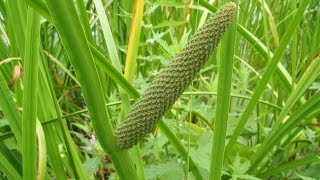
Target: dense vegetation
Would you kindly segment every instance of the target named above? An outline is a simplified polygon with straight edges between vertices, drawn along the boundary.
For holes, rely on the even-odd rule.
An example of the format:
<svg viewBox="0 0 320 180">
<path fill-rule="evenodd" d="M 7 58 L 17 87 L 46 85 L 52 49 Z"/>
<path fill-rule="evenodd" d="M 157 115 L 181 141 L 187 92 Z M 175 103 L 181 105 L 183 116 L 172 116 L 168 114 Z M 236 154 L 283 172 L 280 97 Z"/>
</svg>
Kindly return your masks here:
<svg viewBox="0 0 320 180">
<path fill-rule="evenodd" d="M 131 149 L 123 150 L 118 147 L 115 137 L 115 130 L 132 110 L 132 105 L 146 90 L 161 71 L 172 62 L 188 43 L 197 30 L 228 1 L 185 0 L 115 1 L 89 0 L 2 0 L 0 6 L 0 179 L 186 179 L 320 179 L 320 128 L 320 87 L 319 83 L 320 63 L 320 0 L 261 0 L 233 1 L 237 6 L 237 13 L 220 43 L 190 85 L 157 124 L 157 128 Z"/>
</svg>

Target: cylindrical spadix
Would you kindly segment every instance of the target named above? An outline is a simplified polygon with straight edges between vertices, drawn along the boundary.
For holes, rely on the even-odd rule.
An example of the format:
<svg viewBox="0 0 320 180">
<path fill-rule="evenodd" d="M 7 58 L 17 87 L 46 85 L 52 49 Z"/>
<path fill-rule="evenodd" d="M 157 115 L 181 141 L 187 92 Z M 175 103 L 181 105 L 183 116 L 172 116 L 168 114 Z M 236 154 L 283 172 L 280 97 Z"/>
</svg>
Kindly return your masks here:
<svg viewBox="0 0 320 180">
<path fill-rule="evenodd" d="M 214 48 L 218 45 L 235 14 L 236 10 L 236 3 L 227 3 L 202 26 L 194 35 L 187 45 L 172 61 L 169 65 L 162 70 L 142 96 L 140 97 L 132 107 L 125 120 L 116 131 L 115 136 L 116 138 L 116 142 L 120 149 L 126 149 L 130 148 L 139 142 L 144 137 L 155 129 L 157 123 L 169 108 L 170 109 L 175 102 L 184 91 L 191 83 L 194 78 L 211 54 Z"/>
</svg>

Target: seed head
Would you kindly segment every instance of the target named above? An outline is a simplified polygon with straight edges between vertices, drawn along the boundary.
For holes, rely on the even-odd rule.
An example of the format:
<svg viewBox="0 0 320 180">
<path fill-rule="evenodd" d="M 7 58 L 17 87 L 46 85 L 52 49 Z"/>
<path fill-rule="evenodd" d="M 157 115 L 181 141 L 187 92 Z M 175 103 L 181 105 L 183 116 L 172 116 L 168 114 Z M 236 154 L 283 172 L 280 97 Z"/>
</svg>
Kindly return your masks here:
<svg viewBox="0 0 320 180">
<path fill-rule="evenodd" d="M 187 45 L 174 59 L 168 66 L 164 68 L 141 97 L 136 102 L 132 107 L 132 109 L 127 115 L 126 119 L 116 131 L 116 142 L 120 149 L 126 149 L 130 148 L 136 144 L 146 135 L 152 132 L 155 128 L 157 123 L 167 110 L 171 108 L 174 103 L 184 91 L 191 83 L 194 78 L 211 54 L 213 50 L 218 44 L 222 38 L 227 28 L 235 15 L 236 7 L 236 3 L 227 3 L 198 30 L 193 37 L 187 44 Z"/>
</svg>

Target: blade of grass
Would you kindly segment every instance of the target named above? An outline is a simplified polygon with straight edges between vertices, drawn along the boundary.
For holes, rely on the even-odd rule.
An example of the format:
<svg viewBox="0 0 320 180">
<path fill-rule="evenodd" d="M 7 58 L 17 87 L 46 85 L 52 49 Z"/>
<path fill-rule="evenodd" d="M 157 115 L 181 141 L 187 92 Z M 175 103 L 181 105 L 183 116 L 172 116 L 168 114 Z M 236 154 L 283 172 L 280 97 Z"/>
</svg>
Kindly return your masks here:
<svg viewBox="0 0 320 180">
<path fill-rule="evenodd" d="M 37 173 L 37 153 L 36 130 L 37 107 L 38 73 L 38 61 L 39 57 L 40 35 L 40 20 L 38 15 L 34 12 L 32 8 L 29 8 L 27 15 L 27 24 L 24 56 L 24 89 L 23 102 L 22 125 L 22 146 L 23 168 L 23 177 L 27 179 L 36 179 Z"/>
<path fill-rule="evenodd" d="M 49 160 L 52 164 L 52 168 L 54 172 L 57 179 L 65 180 L 69 179 L 65 176 L 67 176 L 65 172 L 68 172 L 64 166 L 63 167 L 63 163 L 61 155 L 58 148 L 62 143 L 61 142 L 57 137 L 59 133 L 57 132 L 57 128 L 53 125 L 51 124 L 43 127 L 45 132 L 50 135 L 45 136 L 47 151 L 49 156 L 48 158 Z M 73 174 L 71 173 L 67 173 L 71 176 L 73 176 Z M 53 132 L 56 135 L 52 135 Z M 71 160 L 73 159 L 71 158 L 70 158 Z"/>
<path fill-rule="evenodd" d="M 262 12 L 266 13 L 267 18 L 265 19 L 268 20 L 268 21 L 270 28 L 271 33 L 275 44 L 277 48 L 279 45 L 279 38 L 276 26 L 274 19 L 274 16 L 273 16 L 271 11 L 268 5 L 264 0 L 260 0 L 261 6 L 262 4 L 264 11 Z"/>
<path fill-rule="evenodd" d="M 247 121 L 248 121 L 252 111 L 255 107 L 257 103 L 269 80 L 277 66 L 278 62 L 280 61 L 281 57 L 285 50 L 287 46 L 294 31 L 298 25 L 303 16 L 303 14 L 306 8 L 310 1 L 311 0 L 306 0 L 301 3 L 288 28 L 288 29 L 281 40 L 279 47 L 276 50 L 274 55 L 271 60 L 268 64 L 264 74 L 261 80 L 258 84 L 254 93 L 240 120 L 228 144 L 226 149 L 227 153 L 231 150 L 238 137 L 242 131 Z"/>
<path fill-rule="evenodd" d="M 91 42 L 93 42 L 92 33 L 90 26 L 90 24 L 88 16 L 85 5 L 83 0 L 76 0 L 76 5 L 79 15 L 80 20 L 85 32 L 87 39 Z"/>
<path fill-rule="evenodd" d="M 20 162 L 16 160 L 15 155 L 13 155 L 3 142 L 0 142 L 0 172 L 3 172 L 7 178 L 11 179 L 15 179 L 19 180 L 22 179 L 22 173 L 21 164 Z"/>
<path fill-rule="evenodd" d="M 50 14 L 47 8 L 47 6 L 44 1 L 40 0 L 26 0 L 26 3 L 30 6 L 45 18 L 50 21 L 51 21 L 50 16 Z"/>
<path fill-rule="evenodd" d="M 232 81 L 231 83 L 233 68 L 234 48 L 235 44 L 236 28 L 236 24 L 234 20 L 231 25 L 224 38 L 221 44 L 219 62 L 219 76 L 218 83 L 217 98 L 216 117 L 214 123 L 213 131 L 214 133 L 213 138 L 212 153 L 212 157 L 210 171 L 210 177 L 209 179 L 213 180 L 217 179 L 221 179 L 221 175 L 224 159 L 225 143 L 229 112 L 230 102 L 231 96 L 230 94 Z"/>
<path fill-rule="evenodd" d="M 320 93 L 317 93 L 317 94 L 311 97 L 307 102 L 297 109 L 287 121 L 271 135 L 267 138 L 259 148 L 256 153 L 252 156 L 251 161 L 251 165 L 248 172 L 255 171 L 252 173 L 256 173 L 258 169 L 257 167 L 259 163 L 274 146 L 279 143 L 286 134 L 290 133 L 290 131 L 294 129 L 294 128 L 301 120 L 313 113 L 313 116 L 315 115 L 313 112 L 319 108 L 320 104 Z"/>
<path fill-rule="evenodd" d="M 296 104 L 299 99 L 305 92 L 310 86 L 318 77 L 320 73 L 320 55 L 316 58 L 315 58 L 309 66 L 307 70 L 306 70 L 296 86 L 295 87 L 294 91 L 290 94 L 286 101 L 286 103 L 281 112 L 278 118 L 277 124 L 275 128 L 277 128 L 282 122 L 282 120 L 284 120 L 286 116 L 290 111 Z"/>
<path fill-rule="evenodd" d="M 25 41 L 24 43 L 25 37 L 25 31 L 27 9 L 24 1 L 14 0 L 12 0 L 7 2 L 8 14 L 9 19 L 11 22 L 13 26 L 13 28 L 15 39 L 17 42 L 10 42 L 15 44 L 19 42 L 19 43 L 17 47 L 19 51 L 21 56 L 23 57 L 23 55 L 25 48 Z"/>
<path fill-rule="evenodd" d="M 300 166 L 308 165 L 314 163 L 314 162 L 318 162 L 320 161 L 320 157 L 316 155 L 309 155 L 309 156 L 302 158 L 298 160 L 291 161 L 280 165 L 275 168 L 270 169 L 263 173 L 259 175 L 260 178 L 265 179 L 273 175 L 277 175 L 284 172 L 289 171 L 296 168 Z"/>
<path fill-rule="evenodd" d="M 121 64 L 119 58 L 117 51 L 117 49 L 114 41 L 113 38 L 109 23 L 108 19 L 105 12 L 103 4 L 101 0 L 93 0 L 94 3 L 97 11 L 98 17 L 98 18 L 100 22 L 104 37 L 110 57 L 112 63 L 116 68 L 119 72 L 122 72 Z"/>
<path fill-rule="evenodd" d="M 298 61 L 297 53 L 298 47 L 298 33 L 297 29 L 292 38 L 292 44 L 290 50 L 291 48 L 292 53 L 289 54 L 291 54 L 292 66 L 291 71 L 292 81 L 292 89 L 294 89 L 295 84 L 293 82 L 295 82 L 296 78 L 297 67 Z M 294 10 L 296 10 L 297 6 L 296 8 L 297 3 L 296 0 L 292 0 L 291 3 L 291 8 Z"/>
<path fill-rule="evenodd" d="M 90 49 L 93 55 L 95 62 L 103 71 L 107 73 L 110 78 L 114 80 L 120 87 L 124 89 L 128 95 L 134 98 L 135 98 L 139 97 L 139 93 L 126 79 L 110 62 L 106 59 L 103 55 L 94 45 L 90 44 Z"/>
<path fill-rule="evenodd" d="M 0 106 L 4 114 L 7 118 L 11 128 L 19 145 L 21 146 L 22 144 L 22 119 L 21 114 L 18 110 L 18 109 L 13 100 L 10 94 L 10 91 L 6 82 L 0 70 Z"/>
<path fill-rule="evenodd" d="M 85 177 L 85 172 L 80 158 L 81 158 L 79 150 L 72 139 L 69 132 L 67 125 L 62 121 L 61 116 L 61 111 L 58 103 L 56 97 L 50 77 L 50 73 L 46 64 L 42 58 L 42 63 L 40 68 L 41 72 L 41 76 L 40 87 L 41 93 L 39 93 L 39 102 L 43 114 L 39 117 L 44 118 L 41 120 L 48 119 L 57 118 L 59 121 L 56 123 L 45 127 L 47 137 L 51 142 L 53 144 L 47 145 L 55 148 L 49 150 L 51 154 L 52 158 L 56 157 L 58 158 L 52 161 L 57 164 L 53 164 L 58 167 L 54 167 L 56 175 L 63 179 L 67 179 L 66 175 L 64 174 L 64 170 L 61 171 L 61 168 L 64 168 L 62 164 L 64 161 L 68 173 L 72 174 L 75 178 L 80 177 Z M 60 145 L 58 144 L 64 144 L 69 156 L 67 159 L 60 157 L 59 149 L 56 148 Z M 69 166 L 72 168 L 67 168 Z"/>
<path fill-rule="evenodd" d="M 131 24 L 129 39 L 125 64 L 124 78 L 125 77 L 129 83 L 133 83 L 132 82 L 135 77 L 136 66 L 137 62 L 136 59 L 137 57 L 140 40 L 141 27 L 144 9 L 144 0 L 136 0 L 135 3 L 133 11 L 133 18 Z M 140 154 L 140 150 L 139 146 L 135 146 L 132 151 L 133 151 L 133 156 L 132 156 L 135 162 L 136 167 L 138 176 L 139 179 L 143 180 L 145 179 L 142 159 Z M 122 104 L 122 111 L 125 115 L 129 111 L 130 105 L 130 101 L 128 95 L 125 94 L 122 98 L 123 103 Z"/>
<path fill-rule="evenodd" d="M 144 0 L 136 0 L 135 3 L 133 18 L 131 24 L 130 34 L 129 39 L 125 64 L 125 71 L 124 75 L 126 78 L 128 82 L 132 82 L 135 76 L 136 66 L 136 60 L 138 52 L 141 30 L 142 19 L 144 10 Z"/>
</svg>

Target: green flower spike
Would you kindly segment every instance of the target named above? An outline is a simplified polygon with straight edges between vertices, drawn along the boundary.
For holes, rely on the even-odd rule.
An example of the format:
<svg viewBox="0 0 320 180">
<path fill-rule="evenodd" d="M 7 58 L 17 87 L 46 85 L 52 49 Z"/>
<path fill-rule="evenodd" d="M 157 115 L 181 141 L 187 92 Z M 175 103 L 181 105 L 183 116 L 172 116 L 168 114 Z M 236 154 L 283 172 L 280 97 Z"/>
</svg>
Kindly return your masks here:
<svg viewBox="0 0 320 180">
<path fill-rule="evenodd" d="M 117 144 L 120 149 L 128 149 L 135 145 L 144 137 L 155 129 L 157 123 L 167 110 L 169 110 L 178 98 L 191 83 L 194 78 L 211 54 L 214 48 L 218 45 L 235 14 L 236 10 L 236 3 L 227 3 L 197 31 L 193 37 L 188 43 L 186 47 L 182 50 L 168 66 L 163 69 L 143 95 L 138 99 L 127 116 L 126 119 L 116 131 L 115 135 Z"/>
</svg>

